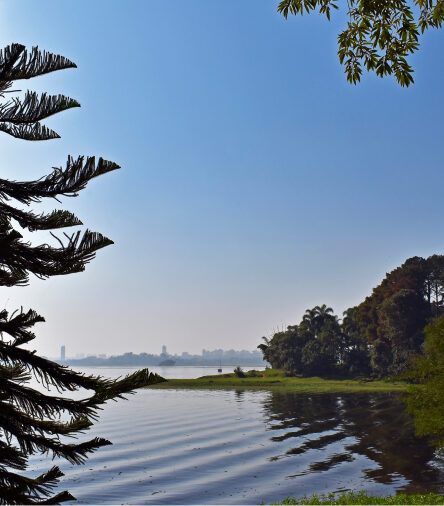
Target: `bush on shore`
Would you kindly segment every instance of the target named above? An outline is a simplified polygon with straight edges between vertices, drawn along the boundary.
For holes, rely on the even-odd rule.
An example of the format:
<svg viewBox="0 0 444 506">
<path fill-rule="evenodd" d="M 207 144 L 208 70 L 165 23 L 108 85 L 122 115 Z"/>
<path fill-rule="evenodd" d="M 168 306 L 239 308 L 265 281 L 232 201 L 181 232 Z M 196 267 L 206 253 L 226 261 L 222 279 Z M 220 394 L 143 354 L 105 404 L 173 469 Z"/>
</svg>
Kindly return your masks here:
<svg viewBox="0 0 444 506">
<path fill-rule="evenodd" d="M 426 494 L 405 494 L 382 496 L 374 496 L 369 494 L 365 491 L 355 492 L 352 491 L 339 494 L 329 493 L 331 494 L 315 494 L 308 496 L 303 496 L 300 498 L 288 498 L 277 504 L 290 505 L 444 505 L 444 496 L 432 493 Z"/>
<path fill-rule="evenodd" d="M 240 378 L 245 378 L 246 376 L 244 372 L 240 366 L 237 366 L 234 370 L 235 377 L 236 376 Z"/>
</svg>

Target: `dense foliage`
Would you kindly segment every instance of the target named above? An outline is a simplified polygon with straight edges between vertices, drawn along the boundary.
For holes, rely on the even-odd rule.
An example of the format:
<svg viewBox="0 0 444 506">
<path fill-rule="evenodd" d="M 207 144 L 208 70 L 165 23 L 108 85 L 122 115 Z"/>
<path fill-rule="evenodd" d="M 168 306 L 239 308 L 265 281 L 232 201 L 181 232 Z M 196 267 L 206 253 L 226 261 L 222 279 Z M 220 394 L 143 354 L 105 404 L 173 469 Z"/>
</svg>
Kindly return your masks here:
<svg viewBox="0 0 444 506">
<path fill-rule="evenodd" d="M 417 434 L 421 436 L 426 435 L 430 436 L 437 447 L 444 448 L 444 317 L 442 316 L 426 327 L 425 333 L 426 337 L 424 344 L 424 355 L 416 357 L 414 369 L 407 374 L 407 378 L 418 383 L 409 387 L 408 405 L 410 410 L 414 415 Z"/>
<path fill-rule="evenodd" d="M 337 316 L 332 314 L 332 309 L 323 305 L 306 311 L 300 324 L 289 326 L 287 330 L 275 333 L 271 339 L 263 338 L 265 343 L 258 346 L 263 351 L 264 357 L 274 368 L 283 369 L 293 374 L 314 375 L 329 375 L 334 373 L 337 363 L 342 360 L 344 351 L 343 337 Z"/>
<path fill-rule="evenodd" d="M 116 399 L 136 388 L 162 380 L 144 369 L 118 381 L 80 374 L 41 357 L 27 347 L 36 336 L 31 330 L 36 323 L 45 321 L 35 310 L 8 312 L 4 309 L 0 311 L 0 504 L 53 504 L 73 498 L 67 491 L 51 496 L 51 490 L 63 474 L 56 465 L 42 475 L 32 478 L 18 473 L 27 468 L 28 456 L 35 453 L 65 458 L 72 463 L 82 463 L 89 453 L 110 442 L 100 437 L 79 443 L 67 442 L 66 437 L 73 437 L 87 430 L 97 417 L 97 409 L 109 399 Z M 65 235 L 64 241 L 53 235 L 56 240 L 55 246 L 44 243 L 36 246 L 23 239 L 23 229 L 29 232 L 51 230 L 80 225 L 80 220 L 69 211 L 55 210 L 48 214 L 37 214 L 24 208 L 45 198 L 58 199 L 63 196 L 75 196 L 92 178 L 118 168 L 116 163 L 92 157 L 69 157 L 65 168 L 55 168 L 50 174 L 34 181 L 11 181 L 0 178 L 0 286 L 27 285 L 30 273 L 42 279 L 52 276 L 82 271 L 98 249 L 113 243 L 100 234 L 87 231 Z M 41 95 L 28 91 L 22 96 L 8 100 L 0 105 L 0 130 L 17 138 L 36 141 L 57 138 L 58 134 L 41 124 L 41 120 L 66 109 L 79 106 L 75 100 L 59 95 L 55 96 Z M 76 66 L 66 58 L 34 49 L 29 54 L 22 45 L 14 44 L 0 52 L 0 97 L 4 98 L 14 80 L 24 79 Z M 74 391 L 82 388 L 90 391 L 89 397 L 77 401 L 60 395 L 63 391 Z M 57 396 L 26 386 L 33 376 L 47 390 L 57 391 Z"/>
<path fill-rule="evenodd" d="M 368 347 L 360 341 L 359 334 L 351 332 L 348 336 L 343 330 L 338 318 L 329 307 L 322 305 L 306 311 L 299 325 L 288 326 L 287 330 L 275 333 L 271 339 L 263 338 L 264 342 L 258 346 L 263 352 L 264 357 L 274 368 L 283 369 L 290 375 L 298 374 L 309 376 L 332 376 L 340 374 L 349 375 L 362 375 L 368 373 Z M 350 328 L 352 324 L 350 315 L 347 320 Z"/>
<path fill-rule="evenodd" d="M 381 77 L 393 74 L 401 86 L 409 86 L 413 81 L 413 70 L 407 60 L 408 56 L 419 49 L 419 35 L 429 28 L 440 28 L 444 19 L 444 2 L 440 0 L 347 0 L 347 5 L 343 2 L 348 14 L 347 26 L 338 36 L 338 52 L 340 63 L 344 65 L 348 82 L 355 84 L 360 81 L 363 67 Z M 339 0 L 281 0 L 277 9 L 286 19 L 289 14 L 297 15 L 317 11 L 330 19 L 331 9 L 338 9 Z"/>
<path fill-rule="evenodd" d="M 421 352 L 421 346 L 424 341 L 424 328 L 429 321 L 442 313 L 444 301 L 444 256 L 435 255 L 426 259 L 415 257 L 409 259 L 401 266 L 387 274 L 385 278 L 361 304 L 345 311 L 341 322 L 331 309 L 323 305 L 307 310 L 299 324 L 288 326 L 286 330 L 274 334 L 270 339 L 264 338 L 264 343 L 259 345 L 265 359 L 275 368 L 287 370 L 291 374 L 329 376 L 333 375 L 382 377 L 398 375 L 404 372 L 409 365 L 413 356 Z"/>
</svg>

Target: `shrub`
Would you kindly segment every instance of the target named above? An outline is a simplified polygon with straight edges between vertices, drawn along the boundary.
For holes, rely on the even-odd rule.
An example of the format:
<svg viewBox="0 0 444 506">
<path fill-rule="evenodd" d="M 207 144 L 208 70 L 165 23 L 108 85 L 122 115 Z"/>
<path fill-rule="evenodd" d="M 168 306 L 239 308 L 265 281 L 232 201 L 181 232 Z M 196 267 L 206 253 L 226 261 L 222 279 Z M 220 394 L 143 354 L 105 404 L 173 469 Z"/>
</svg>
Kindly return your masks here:
<svg viewBox="0 0 444 506">
<path fill-rule="evenodd" d="M 238 366 L 234 369 L 234 373 L 237 377 L 241 378 L 245 378 L 246 376 L 246 374 L 245 374 L 240 366 Z"/>
</svg>

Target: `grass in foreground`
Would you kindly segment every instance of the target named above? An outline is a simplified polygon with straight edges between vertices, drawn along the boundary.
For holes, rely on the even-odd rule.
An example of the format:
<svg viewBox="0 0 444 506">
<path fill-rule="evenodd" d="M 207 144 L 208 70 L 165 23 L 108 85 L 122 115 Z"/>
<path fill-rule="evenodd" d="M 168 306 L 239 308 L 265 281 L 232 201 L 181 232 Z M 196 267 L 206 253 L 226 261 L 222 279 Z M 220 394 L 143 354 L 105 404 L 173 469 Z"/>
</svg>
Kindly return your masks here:
<svg viewBox="0 0 444 506">
<path fill-rule="evenodd" d="M 292 505 L 444 505 L 444 496 L 431 493 L 429 494 L 401 494 L 393 496 L 373 496 L 368 494 L 364 491 L 360 492 L 346 492 L 339 494 L 332 493 L 327 495 L 323 494 L 320 495 L 314 494 L 310 496 L 304 496 L 300 498 L 287 498 L 281 503 L 275 504 Z"/>
<path fill-rule="evenodd" d="M 338 379 L 324 379 L 317 377 L 286 377 L 282 371 L 270 369 L 263 371 L 248 371 L 245 378 L 240 378 L 233 373 L 205 376 L 195 379 L 170 379 L 165 382 L 149 387 L 157 389 L 236 389 L 277 390 L 293 391 L 311 393 L 346 392 L 383 391 L 403 391 L 406 387 L 404 383 L 400 382 L 358 380 Z"/>
</svg>

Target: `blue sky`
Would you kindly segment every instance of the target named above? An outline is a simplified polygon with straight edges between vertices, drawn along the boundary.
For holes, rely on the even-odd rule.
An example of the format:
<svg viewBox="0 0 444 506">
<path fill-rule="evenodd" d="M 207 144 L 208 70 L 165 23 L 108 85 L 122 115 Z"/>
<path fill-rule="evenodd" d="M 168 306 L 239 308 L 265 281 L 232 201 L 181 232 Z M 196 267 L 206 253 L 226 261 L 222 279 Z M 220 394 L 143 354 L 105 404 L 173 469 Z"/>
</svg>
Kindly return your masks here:
<svg viewBox="0 0 444 506">
<path fill-rule="evenodd" d="M 34 345 L 40 352 L 54 357 L 63 343 L 69 356 L 78 353 L 159 352 L 163 343 L 172 352 L 219 348 L 251 349 L 278 327 L 298 322 L 306 308 L 326 302 L 339 314 L 364 298 L 385 274 L 409 257 L 443 253 L 442 87 L 444 71 L 442 30 L 424 34 L 419 52 L 411 60 L 415 68 L 415 86 L 402 90 L 393 79 L 365 75 L 360 86 L 349 86 L 336 57 L 336 37 L 344 22 L 344 12 L 335 13 L 331 23 L 316 15 L 286 20 L 276 13 L 276 2 L 268 0 L 220 1 L 63 1 L 0 0 L 1 43 L 19 42 L 65 55 L 78 63 L 78 68 L 21 83 L 21 88 L 67 94 L 81 101 L 82 108 L 58 115 L 47 122 L 63 136 L 61 140 L 35 144 L 1 136 L 2 177 L 24 179 L 40 177 L 53 166 L 63 165 L 68 154 L 95 154 L 118 162 L 123 169 L 93 181 L 77 199 L 66 199 L 62 207 L 75 211 L 88 227 L 108 235 L 117 244 L 100 252 L 84 273 L 45 281 L 33 280 L 28 288 L 2 289 L 0 303 L 9 309 L 33 307 L 46 317 Z"/>
</svg>

